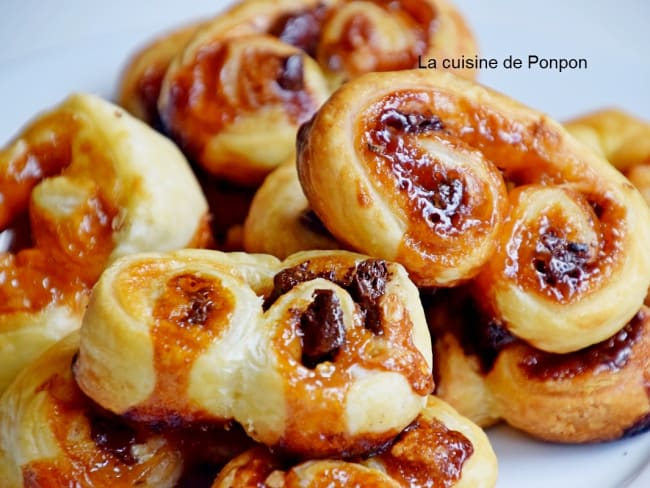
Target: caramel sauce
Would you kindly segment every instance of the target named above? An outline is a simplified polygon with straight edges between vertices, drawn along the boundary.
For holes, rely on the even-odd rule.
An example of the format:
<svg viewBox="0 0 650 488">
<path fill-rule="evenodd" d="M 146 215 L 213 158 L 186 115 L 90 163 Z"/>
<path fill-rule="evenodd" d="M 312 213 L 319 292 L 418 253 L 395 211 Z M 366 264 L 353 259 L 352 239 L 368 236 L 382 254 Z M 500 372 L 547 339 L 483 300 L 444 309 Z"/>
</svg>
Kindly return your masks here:
<svg viewBox="0 0 650 488">
<path fill-rule="evenodd" d="M 240 117 L 271 106 L 278 106 L 283 108 L 291 123 L 298 125 L 308 119 L 316 109 L 315 101 L 302 82 L 302 54 L 282 55 L 256 47 L 246 50 L 243 59 L 239 60 L 237 73 L 229 74 L 226 83 L 236 82 L 236 86 L 223 86 L 225 64 L 229 55 L 229 43 L 214 42 L 200 48 L 192 62 L 178 70 L 170 82 L 169 100 L 161 113 L 161 117 L 169 131 L 192 157 L 199 158 L 205 145 L 211 138 Z"/>
<path fill-rule="evenodd" d="M 571 379 L 587 372 L 598 374 L 618 371 L 627 365 L 631 357 L 634 346 L 641 338 L 645 330 L 645 325 L 648 319 L 645 312 L 641 311 L 622 329 L 607 340 L 576 352 L 565 354 L 552 354 L 529 348 L 519 365 L 529 378 L 542 381 L 551 380 L 555 381 Z"/>
<path fill-rule="evenodd" d="M 321 42 L 318 48 L 318 56 L 327 67 L 334 71 L 344 72 L 350 77 L 355 77 L 367 72 L 392 71 L 415 68 L 419 57 L 428 50 L 430 36 L 435 32 L 437 13 L 430 4 L 416 0 L 374 0 L 373 2 L 384 10 L 387 17 L 397 19 L 404 25 L 405 35 L 412 37 L 413 42 L 407 48 L 385 52 L 373 41 L 381 31 L 381 27 L 374 24 L 370 18 L 362 14 L 351 16 L 345 21 L 340 39 L 329 43 Z M 362 67 L 354 56 L 361 52 L 365 53 Z M 325 26 L 329 18 L 337 15 L 336 7 L 328 15 L 325 21 Z"/>
<path fill-rule="evenodd" d="M 156 376 L 156 386 L 148 399 L 128 412 L 130 418 L 150 423 L 162 423 L 171 426 L 180 426 L 195 421 L 203 420 L 198 413 L 188 412 L 186 392 L 194 362 L 205 350 L 227 330 L 234 305 L 235 296 L 214 277 L 206 278 L 191 274 L 180 274 L 169 279 L 162 290 L 153 307 L 153 324 L 151 328 Z"/>
<path fill-rule="evenodd" d="M 460 432 L 448 429 L 445 425 L 435 419 L 427 420 L 420 417 L 400 435 L 390 450 L 379 457 L 385 466 L 386 472 L 403 486 L 414 486 L 426 488 L 448 488 L 454 485 L 461 477 L 464 463 L 474 454 L 474 448 L 471 442 Z"/>
<path fill-rule="evenodd" d="M 84 175 L 74 175 L 68 167 L 72 159 L 72 143 L 83 122 L 68 112 L 60 111 L 44 117 L 27 130 L 22 136 L 26 149 L 15 159 L 5 161 L 6 169 L 0 176 L 0 228 L 12 240 L 0 256 L 0 314 L 24 311 L 31 312 L 40 310 L 51 303 L 64 303 L 78 311 L 85 306 L 90 289 L 101 273 L 114 247 L 112 222 L 117 211 L 96 185 L 85 202 L 80 205 L 63 221 L 53 221 L 36 206 L 30 203 L 31 190 L 44 178 L 62 174 L 74 179 Z M 99 166 L 102 157 L 97 149 L 82 140 L 76 149 L 90 158 Z M 108 183 L 113 175 L 108 174 L 104 182 Z M 6 154 L 1 154 L 0 159 L 4 159 Z"/>
<path fill-rule="evenodd" d="M 122 486 L 134 486 L 146 481 L 153 466 L 178 456 L 171 447 L 165 445 L 157 449 L 145 460 L 138 459 L 131 448 L 137 444 L 146 442 L 147 434 L 140 429 L 128 425 L 113 415 L 101 410 L 95 405 L 79 390 L 70 373 L 54 374 L 37 389 L 36 393 L 43 392 L 47 395 L 48 427 L 53 434 L 61 454 L 52 459 L 44 459 L 31 462 L 22 467 L 24 488 L 56 488 L 64 486 L 74 486 L 101 487 L 114 485 L 117 478 Z"/>
<path fill-rule="evenodd" d="M 360 307 L 355 315 L 356 326 L 345 326 L 345 342 L 338 348 L 331 361 L 325 361 L 312 368 L 305 367 L 302 363 L 302 333 L 300 329 L 300 316 L 295 309 L 288 309 L 280 322 L 273 340 L 273 344 L 285 382 L 288 401 L 288 423 L 285 436 L 278 446 L 289 451 L 296 448 L 322 456 L 332 455 L 348 457 L 375 449 L 386 442 L 386 433 L 362 435 L 352 441 L 346 434 L 328 435 L 322 434 L 316 439 L 312 433 L 320 431 L 321 424 L 331 426 L 331 431 L 346 432 L 342 423 L 345 416 L 343 412 L 347 393 L 353 380 L 352 369 L 359 366 L 369 370 L 396 372 L 405 376 L 415 393 L 422 395 L 430 393 L 433 388 L 431 372 L 422 355 L 413 343 L 411 335 L 413 326 L 407 311 L 396 295 L 386 293 L 381 298 L 380 304 L 383 320 L 380 335 L 364 325 L 365 316 Z M 318 276 L 323 278 L 329 270 L 333 275 L 329 279 L 340 285 L 351 282 L 355 271 L 358 267 L 354 259 L 345 260 L 340 258 L 323 257 L 310 259 L 303 282 Z M 398 323 L 387 323 L 387 316 L 402 317 Z M 305 408 L 306 403 L 318 406 L 318 415 L 314 414 L 313 409 Z"/>
<path fill-rule="evenodd" d="M 369 172 L 390 195 L 396 205 L 402 209 L 408 226 L 400 254 L 410 255 L 409 249 L 413 249 L 446 267 L 450 267 L 456 261 L 464 256 L 474 240 L 484 238 L 500 220 L 503 202 L 493 197 L 492 184 L 499 188 L 500 183 L 497 172 L 488 182 L 477 178 L 467 170 L 451 166 L 428 153 L 417 144 L 418 139 L 432 137 L 458 143 L 459 139 L 448 129 L 446 117 L 432 111 L 435 107 L 432 95 L 424 92 L 410 91 L 392 94 L 368 109 L 362 120 L 356 145 L 360 154 L 360 160 L 365 161 Z"/>
</svg>

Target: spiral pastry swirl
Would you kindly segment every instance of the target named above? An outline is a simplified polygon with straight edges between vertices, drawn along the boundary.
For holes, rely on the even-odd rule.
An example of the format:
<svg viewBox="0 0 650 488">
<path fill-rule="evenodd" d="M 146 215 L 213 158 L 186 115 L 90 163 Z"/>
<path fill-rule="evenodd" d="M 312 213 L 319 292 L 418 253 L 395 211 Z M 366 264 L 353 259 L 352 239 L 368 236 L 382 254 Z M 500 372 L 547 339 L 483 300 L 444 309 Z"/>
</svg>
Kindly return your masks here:
<svg viewBox="0 0 650 488">
<path fill-rule="evenodd" d="M 495 455 L 484 432 L 459 414 L 452 408 L 440 399 L 430 396 L 426 407 L 413 423 L 408 427 L 382 452 L 369 457 L 346 461 L 336 460 L 308 461 L 292 465 L 262 448 L 251 449 L 225 465 L 211 488 L 232 488 L 244 486 L 281 487 L 307 487 L 312 488 L 325 486 L 358 486 L 402 487 L 425 486 L 489 488 L 495 485 L 497 472 Z"/>
<path fill-rule="evenodd" d="M 200 189 L 183 156 L 171 143 L 118 108 L 92 95 L 73 95 L 52 111 L 37 118 L 11 143 L 0 152 L 0 323 L 0 392 L 23 366 L 58 339 L 79 326 L 91 287 L 108 264 L 119 257 L 137 251 L 162 250 L 205 245 L 210 237 L 207 222 L 207 206 Z"/>
<path fill-rule="evenodd" d="M 555 442 L 574 443 L 607 441 L 636 434 L 649 428 L 650 400 L 646 386 L 650 371 L 649 351 L 650 343 L 650 317 L 648 308 L 644 306 L 622 329 L 606 340 L 577 351 L 561 354 L 541 351 L 510 335 L 502 328 L 498 319 L 483 314 L 478 303 L 479 297 L 471 297 L 467 289 L 439 296 L 436 303 L 427 306 L 427 316 L 434 340 L 436 394 L 479 425 L 486 427 L 502 419 L 511 425 L 537 438 Z"/>
<path fill-rule="evenodd" d="M 509 332 L 540 349 L 560 353 L 581 349 L 612 336 L 638 311 L 650 281 L 648 209 L 637 190 L 608 163 L 575 141 L 560 125 L 542 115 L 492 91 L 446 73 L 409 71 L 384 74 L 371 74 L 352 81 L 336 92 L 298 136 L 298 169 L 302 186 L 313 210 L 337 239 L 360 251 L 404 264 L 418 286 L 449 286 L 474 278 L 489 313 L 502 319 Z"/>
<path fill-rule="evenodd" d="M 5 488 L 74 486 L 101 487 L 113 485 L 118 478 L 123 485 L 150 487 L 174 487 L 181 476 L 183 464 L 181 453 L 160 434 L 154 434 L 122 422 L 114 416 L 104 412 L 85 397 L 75 384 L 71 369 L 73 358 L 78 350 L 79 334 L 75 332 L 56 344 L 22 372 L 0 400 L 0 477 Z"/>
<path fill-rule="evenodd" d="M 430 340 L 416 290 L 401 266 L 342 251 L 298 253 L 281 263 L 270 256 L 220 253 L 215 251 L 184 250 L 164 255 L 142 255 L 124 258 L 107 270 L 95 288 L 84 320 L 79 358 L 74 368 L 81 389 L 107 410 L 144 422 L 165 423 L 237 420 L 254 439 L 279 449 L 312 457 L 351 455 L 383 444 L 410 423 L 420 412 L 432 387 Z"/>
<path fill-rule="evenodd" d="M 204 26 L 206 22 L 199 22 L 182 27 L 161 36 L 145 46 L 133 56 L 123 70 L 116 101 L 130 113 L 156 129 L 163 129 L 158 114 L 157 104 L 163 79 L 168 68 L 175 55 L 194 37 L 200 28 Z"/>
<path fill-rule="evenodd" d="M 164 78 L 158 103 L 159 113 L 166 131 L 174 138 L 188 155 L 211 173 L 239 184 L 257 185 L 270 170 L 292 156 L 297 127 L 311 116 L 328 95 L 329 91 L 318 64 L 298 48 L 285 43 L 266 33 L 261 23 L 267 25 L 289 7 L 271 2 L 249 2 L 237 6 L 227 14 L 219 17 L 196 35 L 189 44 L 171 63 Z"/>
</svg>

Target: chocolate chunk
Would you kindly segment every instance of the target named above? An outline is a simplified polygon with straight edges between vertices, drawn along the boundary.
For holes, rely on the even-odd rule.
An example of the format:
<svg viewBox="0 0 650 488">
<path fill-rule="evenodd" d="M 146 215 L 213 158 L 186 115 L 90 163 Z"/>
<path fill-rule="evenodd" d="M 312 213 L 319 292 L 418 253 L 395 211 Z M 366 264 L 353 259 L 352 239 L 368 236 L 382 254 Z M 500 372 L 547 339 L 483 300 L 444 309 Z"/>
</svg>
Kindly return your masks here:
<svg viewBox="0 0 650 488">
<path fill-rule="evenodd" d="M 296 286 L 304 282 L 310 281 L 317 278 L 321 278 L 337 283 L 334 271 L 315 273 L 309 270 L 310 261 L 306 261 L 298 265 L 281 271 L 274 276 L 274 289 L 264 302 L 263 308 L 266 310 L 281 296 L 287 293 Z"/>
<path fill-rule="evenodd" d="M 304 85 L 304 77 L 303 73 L 304 65 L 302 54 L 295 54 L 287 57 L 282 61 L 282 66 L 281 71 L 277 79 L 278 84 L 283 90 L 292 91 L 298 91 L 303 89 Z"/>
<path fill-rule="evenodd" d="M 418 113 L 412 113 L 408 114 L 392 108 L 383 112 L 380 118 L 381 123 L 388 127 L 401 132 L 412 134 L 419 134 L 443 130 L 444 126 L 439 117 L 433 114 L 429 115 Z"/>
<path fill-rule="evenodd" d="M 305 366 L 312 368 L 324 361 L 331 360 L 345 341 L 345 328 L 339 299 L 333 290 L 318 289 L 313 293 L 314 299 L 300 319 L 300 329 L 302 333 L 302 361 Z"/>
<path fill-rule="evenodd" d="M 377 334 L 382 333 L 381 314 L 381 308 L 378 302 L 380 298 L 384 295 L 388 276 L 388 270 L 385 261 L 372 259 L 366 260 L 358 264 L 351 282 L 349 292 L 365 313 L 365 327 Z"/>
</svg>

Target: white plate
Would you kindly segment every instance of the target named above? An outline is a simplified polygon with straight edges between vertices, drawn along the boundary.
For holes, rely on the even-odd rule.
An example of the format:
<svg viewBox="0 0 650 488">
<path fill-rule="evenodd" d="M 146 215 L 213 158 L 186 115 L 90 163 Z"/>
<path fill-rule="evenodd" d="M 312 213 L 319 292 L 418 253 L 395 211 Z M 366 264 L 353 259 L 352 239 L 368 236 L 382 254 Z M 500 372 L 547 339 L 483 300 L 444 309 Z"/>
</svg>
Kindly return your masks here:
<svg viewBox="0 0 650 488">
<path fill-rule="evenodd" d="M 529 54 L 552 58 L 587 58 L 588 70 L 556 72 L 524 68 L 514 71 L 501 68 L 480 74 L 483 82 L 557 118 L 562 119 L 604 106 L 619 106 L 650 120 L 650 65 L 647 55 L 648 43 L 647 22 L 650 17 L 650 3 L 645 0 L 596 0 L 527 2 L 455 0 L 467 16 L 478 37 L 483 56 L 501 60 L 510 55 L 526 59 Z M 111 98 L 121 67 L 136 47 L 157 33 L 191 19 L 217 12 L 226 2 L 211 0 L 178 1 L 138 0 L 44 2 L 37 0 L 3 0 L 0 30 L 0 143 L 6 141 L 35 113 L 58 102 L 72 91 L 89 91 Z M 644 470 L 650 459 L 650 434 L 618 442 L 587 446 L 562 446 L 534 441 L 506 427 L 499 427 L 488 431 L 501 463 L 498 488 L 576 488 L 589 487 L 606 488 L 623 487 L 646 488 L 650 485 L 650 470 Z"/>
</svg>

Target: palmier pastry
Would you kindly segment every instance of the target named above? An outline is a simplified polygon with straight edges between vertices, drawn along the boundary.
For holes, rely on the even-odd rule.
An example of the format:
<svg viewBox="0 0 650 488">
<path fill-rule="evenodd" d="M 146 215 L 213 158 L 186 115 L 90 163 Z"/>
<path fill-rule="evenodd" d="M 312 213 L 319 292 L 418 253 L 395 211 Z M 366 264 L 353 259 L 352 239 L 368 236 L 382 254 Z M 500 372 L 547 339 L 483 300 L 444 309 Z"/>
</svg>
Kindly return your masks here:
<svg viewBox="0 0 650 488">
<path fill-rule="evenodd" d="M 336 2 L 324 16 L 321 28 L 315 48 L 315 56 L 324 70 L 332 86 L 338 86 L 341 82 L 369 72 L 403 70 L 426 66 L 429 60 L 436 60 L 440 68 L 444 59 L 473 57 L 477 51 L 475 40 L 462 17 L 455 7 L 445 0 L 400 0 L 396 1 L 382 0 L 358 1 L 343 0 Z M 477 71 L 460 68 L 452 70 L 458 75 L 475 79 Z"/>
<path fill-rule="evenodd" d="M 436 394 L 454 406 L 462 414 L 484 427 L 502 418 L 511 425 L 536 437 L 550 441 L 575 443 L 611 440 L 639 432 L 647 428 L 650 417 L 650 402 L 645 387 L 650 376 L 650 312 L 644 305 L 627 325 L 607 340 L 578 351 L 563 354 L 547 353 L 534 348 L 508 334 L 500 325 L 498 320 L 483 314 L 474 297 L 465 290 L 454 290 L 440 295 L 436 305 L 427 307 L 427 318 L 435 330 L 434 344 Z M 439 324 L 446 320 L 448 331 L 440 331 Z"/>
<path fill-rule="evenodd" d="M 105 271 L 94 290 L 83 324 L 80 354 L 74 370 L 81 389 L 107 410 L 149 423 L 219 421 L 235 418 L 254 439 L 276 448 L 306 456 L 349 455 L 385 444 L 417 416 L 432 388 L 430 339 L 416 290 L 401 266 L 342 251 L 298 253 L 282 263 L 268 255 L 225 254 L 215 251 L 185 250 L 167 254 L 126 257 Z"/>
<path fill-rule="evenodd" d="M 163 78 L 173 58 L 191 39 L 206 22 L 197 22 L 161 36 L 145 46 L 132 57 L 122 74 L 117 95 L 117 102 L 133 115 L 156 128 L 161 128 L 157 107 L 157 103 Z"/>
<path fill-rule="evenodd" d="M 222 470 L 212 488 L 235 488 L 253 486 L 274 487 L 317 487 L 324 486 L 439 487 L 472 488 L 493 487 L 496 481 L 497 471 L 496 457 L 484 432 L 459 414 L 452 408 L 440 399 L 430 396 L 426 407 L 414 422 L 408 427 L 382 452 L 367 458 L 347 461 L 335 460 L 305 461 L 292 466 L 263 448 L 252 449 L 234 459 Z"/>
<path fill-rule="evenodd" d="M 620 110 L 610 109 L 599 111 L 579 117 L 570 121 L 565 124 L 566 128 L 576 137 L 604 155 L 615 167 L 625 174 L 634 185 L 640 190 L 646 201 L 650 204 L 650 124 Z"/>
<path fill-rule="evenodd" d="M 74 331 L 22 371 L 0 400 L 0 478 L 4 488 L 77 486 L 94 487 L 113 486 L 118 478 L 121 486 L 174 487 L 181 476 L 183 463 L 180 451 L 176 449 L 160 434 L 154 434 L 121 422 L 114 416 L 101 411 L 88 400 L 77 387 L 72 376 L 72 360 L 78 349 L 79 335 Z"/>
<path fill-rule="evenodd" d="M 221 17 L 200 32 L 174 60 L 167 71 L 160 94 L 158 108 L 165 129 L 180 145 L 188 155 L 211 173 L 240 184 L 258 184 L 268 172 L 291 156 L 297 127 L 312 115 L 329 93 L 325 80 L 316 62 L 299 49 L 268 35 L 254 33 L 262 30 L 254 23 L 265 16 L 264 8 L 272 6 L 260 4 L 260 11 L 254 9 L 258 2 L 252 2 Z"/>
<path fill-rule="evenodd" d="M 10 144 L 0 151 L 0 227 L 4 241 L 0 254 L 0 383 L 0 392 L 22 367 L 56 340 L 79 326 L 90 289 L 106 265 L 118 257 L 138 251 L 163 250 L 202 245 L 210 238 L 207 222 L 207 207 L 199 187 L 184 158 L 173 144 L 119 108 L 90 95 L 73 95 L 54 110 L 36 119 Z"/>
<path fill-rule="evenodd" d="M 290 160 L 279 167 L 270 174 L 256 193 L 243 226 L 243 245 L 247 252 L 271 254 L 282 259 L 298 251 L 314 249 L 338 249 L 339 245 L 311 210 L 299 182 L 294 160 Z"/>
<path fill-rule="evenodd" d="M 369 74 L 349 82 L 334 94 L 298 136 L 298 167 L 300 180 L 311 207 L 331 233 L 349 247 L 371 255 L 403 263 L 416 283 L 422 286 L 451 286 L 475 277 L 486 307 L 511 333 L 540 349 L 559 353 L 577 350 L 606 339 L 622 328 L 638 310 L 650 282 L 650 233 L 648 208 L 638 191 L 603 159 L 576 141 L 557 122 L 486 88 L 446 73 L 420 71 Z"/>
</svg>

